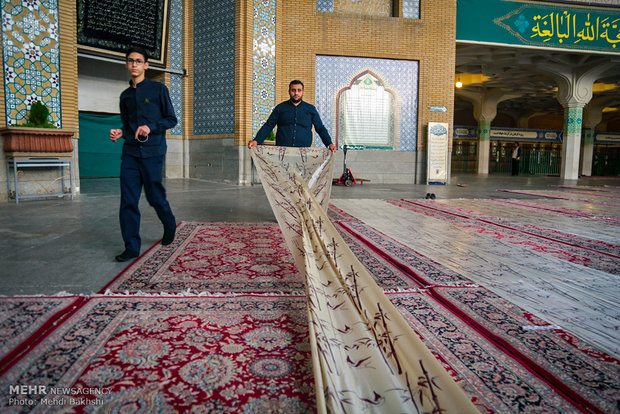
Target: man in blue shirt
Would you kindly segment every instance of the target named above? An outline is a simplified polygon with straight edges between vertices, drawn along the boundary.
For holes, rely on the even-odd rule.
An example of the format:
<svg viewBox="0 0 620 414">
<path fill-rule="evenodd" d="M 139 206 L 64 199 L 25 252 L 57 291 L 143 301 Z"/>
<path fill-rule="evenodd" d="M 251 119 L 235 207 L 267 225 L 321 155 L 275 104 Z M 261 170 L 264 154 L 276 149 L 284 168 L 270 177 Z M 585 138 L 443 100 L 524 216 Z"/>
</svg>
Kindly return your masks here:
<svg viewBox="0 0 620 414">
<path fill-rule="evenodd" d="M 302 101 L 304 91 L 304 87 L 302 82 L 298 80 L 292 80 L 289 85 L 289 93 L 290 99 L 277 105 L 263 126 L 259 129 L 254 140 L 250 141 L 248 145 L 250 149 L 258 145 L 263 143 L 273 129 L 277 125 L 276 142 L 276 146 L 302 147 L 310 147 L 312 144 L 312 127 L 313 125 L 325 146 L 335 153 L 337 147 L 333 144 L 329 133 L 323 124 L 315 107 L 308 103 Z"/>
<path fill-rule="evenodd" d="M 121 158 L 121 202 L 119 214 L 122 235 L 125 245 L 125 251 L 114 258 L 118 261 L 122 262 L 138 257 L 142 245 L 139 233 L 140 221 L 139 201 L 143 187 L 149 204 L 154 208 L 164 228 L 162 245 L 168 245 L 175 239 L 176 221 L 166 197 L 165 189 L 162 182 L 164 158 L 167 150 L 166 139 L 166 130 L 175 126 L 177 121 L 167 88 L 164 84 L 147 79 L 145 73 L 149 65 L 147 51 L 138 47 L 132 47 L 126 53 L 126 66 L 131 76 L 130 87 L 123 91 L 120 97 L 120 107 L 122 128 L 110 130 L 110 139 L 115 142 L 120 138 L 125 138 Z"/>
</svg>

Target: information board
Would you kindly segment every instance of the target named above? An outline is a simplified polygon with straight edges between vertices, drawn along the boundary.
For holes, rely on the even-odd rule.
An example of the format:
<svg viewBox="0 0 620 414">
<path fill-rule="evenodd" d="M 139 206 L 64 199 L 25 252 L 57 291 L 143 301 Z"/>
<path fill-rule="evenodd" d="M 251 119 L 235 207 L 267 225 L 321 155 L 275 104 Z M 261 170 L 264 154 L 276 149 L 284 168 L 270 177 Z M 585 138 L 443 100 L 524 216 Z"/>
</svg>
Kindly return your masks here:
<svg viewBox="0 0 620 414">
<path fill-rule="evenodd" d="M 79 50 L 100 55 L 109 55 L 123 58 L 128 47 L 133 46 L 139 46 L 145 49 L 149 55 L 149 63 L 164 65 L 167 33 L 168 0 L 77 0 L 77 41 Z"/>
<path fill-rule="evenodd" d="M 427 184 L 446 184 L 448 179 L 448 154 L 449 156 L 448 146 L 449 142 L 448 137 L 448 123 L 428 122 L 428 129 L 427 166 Z"/>
</svg>

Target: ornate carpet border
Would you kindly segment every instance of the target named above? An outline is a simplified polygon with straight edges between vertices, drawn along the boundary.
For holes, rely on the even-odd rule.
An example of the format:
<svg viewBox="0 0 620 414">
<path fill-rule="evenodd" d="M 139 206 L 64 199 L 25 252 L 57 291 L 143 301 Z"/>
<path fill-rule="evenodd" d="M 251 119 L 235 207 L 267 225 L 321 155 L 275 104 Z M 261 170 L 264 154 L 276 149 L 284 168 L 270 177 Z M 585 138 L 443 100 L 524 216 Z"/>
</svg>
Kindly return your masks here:
<svg viewBox="0 0 620 414">
<path fill-rule="evenodd" d="M 48 333 L 52 331 L 76 310 L 86 298 L 76 295 L 66 296 L 4 297 L 0 299 L 0 375 L 6 371 L 13 363 L 43 339 Z"/>
</svg>

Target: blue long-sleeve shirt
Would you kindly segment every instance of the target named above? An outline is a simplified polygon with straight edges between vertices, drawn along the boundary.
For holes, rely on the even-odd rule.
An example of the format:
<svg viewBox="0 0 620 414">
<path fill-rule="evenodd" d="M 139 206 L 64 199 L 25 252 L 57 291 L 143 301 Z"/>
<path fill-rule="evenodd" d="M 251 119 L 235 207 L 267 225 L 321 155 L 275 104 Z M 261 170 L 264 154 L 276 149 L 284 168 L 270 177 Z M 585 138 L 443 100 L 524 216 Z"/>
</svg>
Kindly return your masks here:
<svg viewBox="0 0 620 414">
<path fill-rule="evenodd" d="M 258 144 L 262 144 L 277 124 L 276 142 L 276 146 L 302 147 L 308 147 L 312 145 L 312 126 L 314 125 L 315 130 L 327 148 L 332 142 L 329 133 L 323 124 L 315 107 L 308 103 L 301 101 L 298 105 L 294 105 L 290 99 L 277 105 L 265 123 L 258 131 L 255 138 Z"/>
<path fill-rule="evenodd" d="M 177 120 L 167 87 L 163 84 L 146 78 L 135 87 L 131 86 L 121 93 L 120 100 L 120 107 L 123 136 L 125 140 L 123 147 L 123 154 L 144 158 L 165 155 L 167 148 L 165 136 L 167 130 L 177 125 Z M 138 127 L 146 124 L 151 131 L 146 142 L 142 143 L 135 139 L 135 133 Z M 142 141 L 144 138 L 139 137 Z"/>
</svg>

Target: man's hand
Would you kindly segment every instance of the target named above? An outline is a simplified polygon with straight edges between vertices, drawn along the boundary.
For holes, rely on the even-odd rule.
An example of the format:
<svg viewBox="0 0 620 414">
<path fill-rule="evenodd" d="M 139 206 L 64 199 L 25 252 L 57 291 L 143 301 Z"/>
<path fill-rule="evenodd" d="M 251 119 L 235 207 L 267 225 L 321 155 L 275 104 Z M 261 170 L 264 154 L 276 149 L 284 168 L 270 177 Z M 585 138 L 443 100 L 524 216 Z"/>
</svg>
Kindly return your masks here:
<svg viewBox="0 0 620 414">
<path fill-rule="evenodd" d="M 114 142 L 115 142 L 120 138 L 122 137 L 122 129 L 111 129 L 110 132 L 110 139 Z"/>
<path fill-rule="evenodd" d="M 146 125 L 142 125 L 137 128 L 135 135 L 135 139 L 137 140 L 139 136 L 141 136 L 148 137 L 151 131 L 149 127 Z"/>
<path fill-rule="evenodd" d="M 337 151 L 337 147 L 332 143 L 333 144 L 330 144 L 328 148 L 333 152 L 336 152 Z"/>
<path fill-rule="evenodd" d="M 257 146 L 258 144 L 256 140 L 253 140 L 248 143 L 248 148 L 251 149 Z"/>
</svg>

